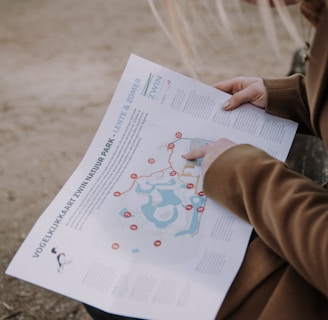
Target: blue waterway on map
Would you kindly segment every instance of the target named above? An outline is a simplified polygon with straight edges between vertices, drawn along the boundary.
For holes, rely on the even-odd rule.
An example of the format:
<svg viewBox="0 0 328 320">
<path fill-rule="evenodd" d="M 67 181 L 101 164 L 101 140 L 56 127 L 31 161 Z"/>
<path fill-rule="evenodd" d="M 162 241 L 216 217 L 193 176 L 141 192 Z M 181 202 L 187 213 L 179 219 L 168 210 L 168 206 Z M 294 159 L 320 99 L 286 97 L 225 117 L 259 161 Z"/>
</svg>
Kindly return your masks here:
<svg viewBox="0 0 328 320">
<path fill-rule="evenodd" d="M 141 206 L 141 210 L 147 220 L 159 229 L 164 229 L 176 221 L 179 216 L 179 207 L 184 206 L 179 196 L 172 189 L 167 190 L 160 187 L 167 186 L 171 186 L 177 184 L 176 180 L 173 178 L 164 183 L 153 183 L 146 181 L 144 186 L 137 184 L 135 191 L 141 194 L 148 195 L 148 201 Z M 176 233 L 175 236 L 192 235 L 198 231 L 200 219 L 200 214 L 197 210 L 197 208 L 204 205 L 205 201 L 205 197 L 196 195 L 194 195 L 188 199 L 193 208 L 187 213 L 192 215 L 189 227 Z M 172 206 L 172 215 L 166 220 L 156 218 L 156 209 L 171 206 Z M 161 196 L 162 200 L 154 206 L 153 199 L 152 193 L 156 190 Z M 125 208 L 118 213 L 122 216 L 129 209 Z M 181 185 L 180 188 L 185 188 L 185 185 Z"/>
</svg>

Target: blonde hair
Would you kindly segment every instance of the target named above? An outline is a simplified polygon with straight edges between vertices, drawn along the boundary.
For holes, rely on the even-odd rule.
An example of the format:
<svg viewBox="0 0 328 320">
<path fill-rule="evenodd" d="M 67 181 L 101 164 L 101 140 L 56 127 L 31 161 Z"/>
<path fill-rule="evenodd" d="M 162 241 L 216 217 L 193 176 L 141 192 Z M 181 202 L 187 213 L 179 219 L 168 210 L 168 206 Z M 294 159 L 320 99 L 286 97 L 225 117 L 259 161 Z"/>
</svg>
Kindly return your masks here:
<svg viewBox="0 0 328 320">
<path fill-rule="evenodd" d="M 235 37 L 231 20 L 236 21 L 242 17 L 242 13 L 240 1 L 229 1 L 229 5 L 234 5 L 234 20 L 229 16 L 226 8 L 227 0 L 224 5 L 224 0 L 148 0 L 149 5 L 156 19 L 166 35 L 177 49 L 181 56 L 182 60 L 192 76 L 197 76 L 196 71 L 198 49 L 201 43 L 199 39 L 207 37 L 209 28 L 215 28 L 227 39 L 233 40 Z M 296 26 L 291 17 L 287 7 L 282 0 L 258 0 L 258 5 L 254 6 L 254 10 L 258 9 L 267 37 L 270 39 L 274 52 L 279 56 L 279 45 L 275 25 L 273 19 L 273 12 L 276 11 L 284 27 L 297 46 L 300 47 L 303 43 Z M 275 5 L 275 9 L 271 9 L 270 2 Z"/>
</svg>

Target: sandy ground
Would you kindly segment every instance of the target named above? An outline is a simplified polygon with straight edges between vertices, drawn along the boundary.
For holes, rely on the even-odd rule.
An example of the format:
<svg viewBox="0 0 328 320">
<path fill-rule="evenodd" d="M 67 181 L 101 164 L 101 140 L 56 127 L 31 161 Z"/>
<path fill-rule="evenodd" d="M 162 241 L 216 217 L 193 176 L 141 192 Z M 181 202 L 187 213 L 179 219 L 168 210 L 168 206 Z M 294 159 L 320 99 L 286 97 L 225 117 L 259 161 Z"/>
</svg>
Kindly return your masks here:
<svg viewBox="0 0 328 320">
<path fill-rule="evenodd" d="M 0 228 L 0 319 L 78 319 L 85 320 L 90 319 L 79 303 L 16 279 L 4 275 L 4 271 L 11 258 L 34 223 L 74 170 L 87 148 L 99 124 L 129 56 L 132 52 L 178 71 L 186 72 L 175 49 L 165 37 L 153 17 L 145 0 L 47 0 L 0 0 L 0 201 L 1 205 Z M 281 46 L 281 57 L 274 56 L 269 43 L 263 36 L 257 14 L 251 7 L 243 6 L 243 19 L 237 27 L 237 38 L 234 42 L 215 36 L 217 30 L 209 30 L 213 35 L 210 42 L 203 45 L 200 55 L 202 62 L 199 68 L 200 80 L 210 84 L 218 80 L 238 75 L 281 76 L 288 72 L 295 45 L 280 30 Z M 294 16 L 298 22 L 297 10 L 293 10 Z"/>
</svg>

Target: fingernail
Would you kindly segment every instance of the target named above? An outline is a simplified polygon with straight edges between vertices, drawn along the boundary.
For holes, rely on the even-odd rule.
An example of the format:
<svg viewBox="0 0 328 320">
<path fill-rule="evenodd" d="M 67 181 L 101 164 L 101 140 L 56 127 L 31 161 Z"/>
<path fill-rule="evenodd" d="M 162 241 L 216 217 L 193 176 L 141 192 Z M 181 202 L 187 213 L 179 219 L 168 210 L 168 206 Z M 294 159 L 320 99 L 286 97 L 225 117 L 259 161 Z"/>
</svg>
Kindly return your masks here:
<svg viewBox="0 0 328 320">
<path fill-rule="evenodd" d="M 229 109 L 230 104 L 230 100 L 228 100 L 226 101 L 221 104 L 221 108 L 225 110 Z"/>
</svg>

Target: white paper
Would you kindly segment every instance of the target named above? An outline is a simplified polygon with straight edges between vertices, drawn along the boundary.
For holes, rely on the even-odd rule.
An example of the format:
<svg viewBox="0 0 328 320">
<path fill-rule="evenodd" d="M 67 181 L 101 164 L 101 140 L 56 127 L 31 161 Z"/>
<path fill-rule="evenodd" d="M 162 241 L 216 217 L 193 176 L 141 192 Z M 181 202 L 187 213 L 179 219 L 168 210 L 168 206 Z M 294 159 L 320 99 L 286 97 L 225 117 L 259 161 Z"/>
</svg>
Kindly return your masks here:
<svg viewBox="0 0 328 320">
<path fill-rule="evenodd" d="M 268 115 L 263 111 L 248 104 L 231 112 L 224 112 L 220 106 L 230 95 L 132 54 L 107 111 L 95 137 L 81 163 L 56 197 L 38 220 L 7 269 L 8 274 L 49 289 L 111 313 L 146 319 L 214 319 L 231 284 L 242 262 L 252 228 L 206 197 L 203 192 L 200 161 L 186 161 L 180 156 L 192 149 L 224 136 L 238 143 L 249 143 L 261 148 L 280 160 L 285 160 L 295 134 L 297 125 L 293 122 Z"/>
</svg>

